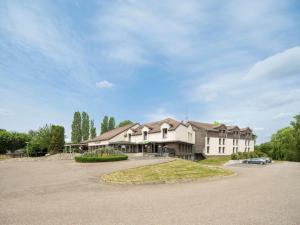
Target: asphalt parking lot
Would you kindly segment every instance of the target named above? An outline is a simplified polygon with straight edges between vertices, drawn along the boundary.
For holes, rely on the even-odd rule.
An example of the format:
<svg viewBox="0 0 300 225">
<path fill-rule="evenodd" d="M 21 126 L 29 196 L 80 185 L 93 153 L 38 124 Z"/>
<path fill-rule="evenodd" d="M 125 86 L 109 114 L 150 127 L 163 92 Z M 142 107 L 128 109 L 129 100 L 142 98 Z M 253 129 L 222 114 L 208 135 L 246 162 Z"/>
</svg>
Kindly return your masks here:
<svg viewBox="0 0 300 225">
<path fill-rule="evenodd" d="M 225 225 L 239 224 L 248 225 L 265 224 L 275 225 L 279 224 L 294 225 L 300 225 L 300 163 L 285 162 L 265 166 L 244 164 L 227 167 L 237 172 L 236 176 L 225 178 L 173 184 L 147 185 L 110 185 L 101 182 L 99 178 L 102 174 L 121 169 L 162 161 L 161 159 L 151 160 L 132 160 L 120 162 L 93 164 L 81 164 L 68 160 L 19 162 L 13 161 L 0 163 L 0 224 L 27 224 L 34 225 L 47 224 L 51 225 L 60 224 L 66 225 L 71 224 L 132 224 L 196 224 Z"/>
</svg>

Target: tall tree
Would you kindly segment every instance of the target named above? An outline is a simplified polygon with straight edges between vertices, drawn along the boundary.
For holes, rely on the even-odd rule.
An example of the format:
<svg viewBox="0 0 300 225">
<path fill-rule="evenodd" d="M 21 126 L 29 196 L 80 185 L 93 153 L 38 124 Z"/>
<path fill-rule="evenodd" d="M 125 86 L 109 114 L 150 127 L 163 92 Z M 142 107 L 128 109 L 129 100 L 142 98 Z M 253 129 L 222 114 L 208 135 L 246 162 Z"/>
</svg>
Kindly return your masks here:
<svg viewBox="0 0 300 225">
<path fill-rule="evenodd" d="M 120 127 L 127 125 L 134 123 L 133 122 L 129 120 L 123 120 L 125 121 L 121 121 L 118 126 L 119 127 Z"/>
<path fill-rule="evenodd" d="M 96 128 L 94 126 L 94 120 L 91 120 L 90 123 L 90 138 L 92 139 L 96 137 Z"/>
<path fill-rule="evenodd" d="M 72 143 L 77 144 L 75 143 L 80 143 L 82 140 L 81 123 L 81 116 L 80 111 L 79 113 L 78 111 L 74 113 L 74 115 L 72 125 L 71 139 Z"/>
<path fill-rule="evenodd" d="M 294 129 L 295 148 L 295 161 L 296 161 L 300 162 L 300 114 L 299 114 L 294 117 L 295 121 L 292 121 L 291 124 Z"/>
<path fill-rule="evenodd" d="M 64 128 L 63 126 L 53 125 L 51 127 L 51 139 L 49 147 L 49 153 L 54 154 L 62 151 L 64 147 L 65 140 L 64 132 Z"/>
<path fill-rule="evenodd" d="M 102 121 L 101 126 L 101 134 L 102 134 L 108 131 L 108 117 L 105 115 Z"/>
<path fill-rule="evenodd" d="M 82 120 L 82 124 L 81 128 L 82 136 L 82 140 L 84 141 L 89 139 L 89 134 L 90 130 L 89 125 L 89 116 L 86 112 L 82 112 L 82 116 L 81 114 Z"/>
<path fill-rule="evenodd" d="M 109 120 L 108 125 L 108 129 L 109 131 L 115 129 L 115 121 L 114 117 L 110 117 Z"/>
</svg>

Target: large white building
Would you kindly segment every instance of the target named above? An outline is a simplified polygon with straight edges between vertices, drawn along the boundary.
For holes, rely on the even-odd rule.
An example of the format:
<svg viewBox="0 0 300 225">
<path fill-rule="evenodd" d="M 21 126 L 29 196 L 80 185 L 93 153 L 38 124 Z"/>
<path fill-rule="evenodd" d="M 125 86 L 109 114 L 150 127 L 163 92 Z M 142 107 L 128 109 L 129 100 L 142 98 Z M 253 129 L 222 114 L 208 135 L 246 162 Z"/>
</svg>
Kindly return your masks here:
<svg viewBox="0 0 300 225">
<path fill-rule="evenodd" d="M 112 146 L 126 152 L 160 153 L 167 150 L 169 154 L 180 158 L 189 159 L 199 159 L 206 156 L 229 155 L 236 152 L 250 151 L 254 151 L 255 137 L 250 128 L 241 129 L 236 126 L 227 126 L 223 124 L 216 125 L 191 121 L 185 123 L 169 118 L 162 120 L 141 125 L 137 123 L 128 125 L 112 130 L 86 142 L 90 150 Z"/>
</svg>

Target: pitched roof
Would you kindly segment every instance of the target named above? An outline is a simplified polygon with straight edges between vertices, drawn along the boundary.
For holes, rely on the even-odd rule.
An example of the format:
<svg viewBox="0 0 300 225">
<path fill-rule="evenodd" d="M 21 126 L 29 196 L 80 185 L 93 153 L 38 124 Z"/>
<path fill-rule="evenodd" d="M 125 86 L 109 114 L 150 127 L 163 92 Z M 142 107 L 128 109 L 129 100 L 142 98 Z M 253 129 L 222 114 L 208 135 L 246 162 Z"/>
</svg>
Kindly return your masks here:
<svg viewBox="0 0 300 225">
<path fill-rule="evenodd" d="M 239 128 L 239 127 L 235 125 L 227 126 L 223 124 L 217 124 L 217 125 L 215 124 L 205 123 L 193 121 L 189 121 L 187 122 L 193 126 L 193 127 L 200 128 L 207 130 L 214 131 L 218 131 L 218 129 L 216 129 L 222 125 L 226 126 L 226 127 L 229 132 L 235 128 L 241 129 L 240 130 L 242 133 L 248 130 L 252 131 L 249 127 L 245 128 Z"/>
<path fill-rule="evenodd" d="M 120 127 L 116 128 L 110 131 L 104 133 L 99 136 L 96 137 L 85 142 L 101 141 L 108 140 L 114 137 L 131 128 L 136 125 L 138 124 L 136 123 L 132 123 L 134 124 L 130 124 Z"/>
<path fill-rule="evenodd" d="M 218 127 L 222 124 L 215 124 L 205 123 L 193 121 L 188 121 L 188 123 L 197 128 L 202 128 L 202 129 L 215 131 L 217 127 Z"/>
<path fill-rule="evenodd" d="M 164 123 L 166 123 L 170 125 L 169 131 L 170 130 L 175 130 L 180 124 L 184 124 L 182 123 L 170 118 L 166 118 L 166 119 L 158 121 L 147 123 L 142 125 L 135 129 L 133 135 L 141 135 L 142 133 L 142 128 L 146 126 L 147 127 L 149 128 L 149 133 L 153 133 L 160 132 L 161 130 L 161 125 Z"/>
</svg>

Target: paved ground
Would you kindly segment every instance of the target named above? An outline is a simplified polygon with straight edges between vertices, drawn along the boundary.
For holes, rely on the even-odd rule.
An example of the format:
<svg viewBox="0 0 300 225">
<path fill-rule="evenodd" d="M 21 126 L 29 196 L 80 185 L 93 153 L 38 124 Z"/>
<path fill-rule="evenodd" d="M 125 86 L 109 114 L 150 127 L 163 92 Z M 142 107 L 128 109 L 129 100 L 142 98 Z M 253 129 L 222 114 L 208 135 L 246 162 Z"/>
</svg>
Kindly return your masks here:
<svg viewBox="0 0 300 225">
<path fill-rule="evenodd" d="M 60 224 L 66 225 L 71 224 L 99 224 L 103 225 L 108 224 L 208 224 L 224 225 L 231 224 L 253 225 L 260 224 L 264 225 L 269 224 L 274 225 L 278 224 L 295 225 L 300 225 L 300 163 L 281 163 L 265 166 L 246 165 L 229 167 L 239 174 L 230 178 L 175 184 L 148 185 L 130 186 L 110 185 L 99 182 L 99 176 L 110 171 L 147 164 L 155 162 L 155 160 L 134 160 L 119 162 L 96 164 L 79 164 L 68 160 L 54 161 L 15 162 L 0 162 L 0 224 L 21 224 L 36 225 L 47 224 L 51 225 Z"/>
</svg>

